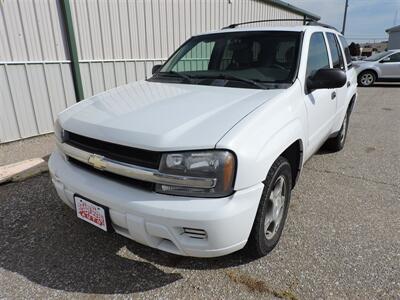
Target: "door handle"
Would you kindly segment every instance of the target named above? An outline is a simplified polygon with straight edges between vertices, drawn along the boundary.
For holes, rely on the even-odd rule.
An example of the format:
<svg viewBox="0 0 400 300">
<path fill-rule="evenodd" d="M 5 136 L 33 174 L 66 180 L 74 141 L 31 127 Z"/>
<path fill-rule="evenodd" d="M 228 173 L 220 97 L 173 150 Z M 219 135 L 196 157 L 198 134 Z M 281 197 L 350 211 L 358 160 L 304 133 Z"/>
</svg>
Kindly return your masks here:
<svg viewBox="0 0 400 300">
<path fill-rule="evenodd" d="M 334 92 L 336 91 L 332 92 L 331 97 L 331 98 L 333 101 L 336 97 L 336 92 Z"/>
<path fill-rule="evenodd" d="M 347 87 L 350 87 L 351 84 L 349 80 L 347 83 Z"/>
</svg>

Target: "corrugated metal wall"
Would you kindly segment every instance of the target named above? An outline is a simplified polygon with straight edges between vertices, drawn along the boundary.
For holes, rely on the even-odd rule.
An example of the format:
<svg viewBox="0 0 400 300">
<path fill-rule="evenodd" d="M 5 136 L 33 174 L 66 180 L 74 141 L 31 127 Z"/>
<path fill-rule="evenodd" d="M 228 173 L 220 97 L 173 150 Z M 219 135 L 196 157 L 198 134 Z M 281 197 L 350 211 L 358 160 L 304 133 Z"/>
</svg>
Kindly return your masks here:
<svg viewBox="0 0 400 300">
<path fill-rule="evenodd" d="M 267 5 L 265 1 L 241 0 L 141 0 L 134 1 L 124 0 L 117 1 L 95 0 L 90 1 L 74 0 L 71 3 L 79 57 L 85 97 L 92 95 L 104 90 L 130 81 L 143 79 L 151 75 L 151 69 L 153 65 L 162 63 L 175 49 L 191 36 L 203 32 L 218 29 L 229 24 L 249 20 L 275 18 L 295 18 L 300 16 L 271 5 Z"/>
<path fill-rule="evenodd" d="M 53 131 L 53 122 L 58 112 L 75 102 L 75 96 L 73 87 L 63 26 L 60 16 L 60 8 L 57 0 L 37 1 L 22 0 L 24 1 L 5 0 L 1 2 L 0 15 L 0 142 L 5 142 Z"/>
<path fill-rule="evenodd" d="M 151 66 L 161 63 L 181 44 L 192 35 L 202 32 L 218 29 L 229 24 L 249 20 L 275 18 L 297 18 L 302 16 L 267 3 L 267 1 L 243 0 L 70 0 L 84 91 L 86 97 L 125 83 L 146 78 L 151 75 Z M 75 97 L 65 36 L 60 5 L 57 0 L 3 0 L 0 9 L 0 143 L 50 132 L 57 113 L 75 102 Z"/>
</svg>

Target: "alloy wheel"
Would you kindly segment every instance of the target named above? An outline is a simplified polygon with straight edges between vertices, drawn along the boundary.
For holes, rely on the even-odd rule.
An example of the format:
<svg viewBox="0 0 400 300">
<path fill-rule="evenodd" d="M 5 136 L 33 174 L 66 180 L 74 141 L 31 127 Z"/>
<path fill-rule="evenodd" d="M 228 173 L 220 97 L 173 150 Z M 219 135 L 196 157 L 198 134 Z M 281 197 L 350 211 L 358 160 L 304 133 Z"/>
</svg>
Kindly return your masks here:
<svg viewBox="0 0 400 300">
<path fill-rule="evenodd" d="M 374 81 L 374 77 L 373 74 L 369 73 L 366 73 L 362 75 L 360 80 L 362 84 L 362 85 L 367 86 L 371 85 Z"/>
<path fill-rule="evenodd" d="M 281 223 L 286 201 L 285 202 L 286 196 L 286 182 L 285 177 L 281 175 L 276 180 L 273 188 L 268 199 L 268 206 L 267 212 L 265 217 L 264 226 L 265 237 L 269 240 L 273 238 L 278 230 Z"/>
</svg>

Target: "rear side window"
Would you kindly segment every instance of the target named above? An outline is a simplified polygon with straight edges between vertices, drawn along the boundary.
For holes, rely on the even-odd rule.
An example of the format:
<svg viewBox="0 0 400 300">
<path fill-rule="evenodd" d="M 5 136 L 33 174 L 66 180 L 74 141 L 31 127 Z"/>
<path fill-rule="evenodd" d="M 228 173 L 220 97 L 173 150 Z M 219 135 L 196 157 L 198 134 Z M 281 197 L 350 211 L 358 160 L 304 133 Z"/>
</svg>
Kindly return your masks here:
<svg viewBox="0 0 400 300">
<path fill-rule="evenodd" d="M 324 36 L 323 36 L 322 32 L 317 32 L 312 34 L 310 41 L 308 56 L 307 65 L 306 77 L 313 76 L 315 72 L 321 69 L 329 68 L 329 61 L 327 48 L 325 42 Z"/>
<path fill-rule="evenodd" d="M 350 68 L 352 67 L 352 61 L 350 51 L 346 40 L 343 36 L 339 36 L 339 38 L 345 53 L 347 63 L 347 67 Z"/>
<path fill-rule="evenodd" d="M 343 70 L 344 68 L 344 64 L 343 55 L 340 47 L 336 38 L 335 34 L 331 33 L 327 33 L 327 38 L 329 46 L 332 59 L 333 68 L 338 68 Z"/>
</svg>

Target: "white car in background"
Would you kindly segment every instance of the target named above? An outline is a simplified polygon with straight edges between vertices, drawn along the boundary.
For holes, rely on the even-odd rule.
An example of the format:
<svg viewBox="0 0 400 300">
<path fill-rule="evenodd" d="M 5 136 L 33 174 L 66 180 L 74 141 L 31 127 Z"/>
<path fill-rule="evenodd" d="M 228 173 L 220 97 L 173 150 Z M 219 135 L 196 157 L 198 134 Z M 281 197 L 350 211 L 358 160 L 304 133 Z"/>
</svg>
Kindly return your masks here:
<svg viewBox="0 0 400 300">
<path fill-rule="evenodd" d="M 357 97 L 357 79 L 346 42 L 342 35 L 333 29 L 314 24 L 307 26 L 283 27 L 231 28 L 192 37 L 178 49 L 164 65 L 153 67 L 153 77 L 147 80 L 128 84 L 94 96 L 71 107 L 59 114 L 55 127 L 57 150 L 50 156 L 49 167 L 53 183 L 61 200 L 75 210 L 78 217 L 106 231 L 113 231 L 148 246 L 180 255 L 203 257 L 221 256 L 238 250 L 246 246 L 252 256 L 260 257 L 272 250 L 280 239 L 289 207 L 290 196 L 305 162 L 324 144 L 333 151 L 340 151 L 345 144 L 350 115 Z"/>
<path fill-rule="evenodd" d="M 365 87 L 372 86 L 375 82 L 380 81 L 400 81 L 400 49 L 395 50 L 391 50 L 375 54 L 361 61 L 354 61 L 353 64 L 357 72 L 358 82 L 359 85 Z"/>
</svg>

